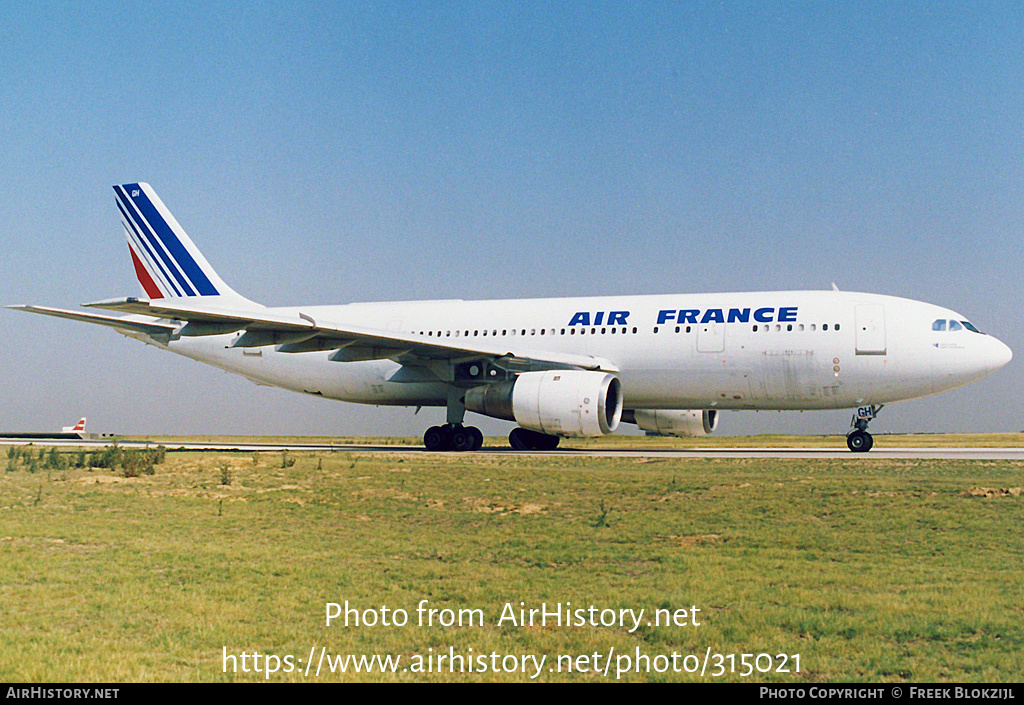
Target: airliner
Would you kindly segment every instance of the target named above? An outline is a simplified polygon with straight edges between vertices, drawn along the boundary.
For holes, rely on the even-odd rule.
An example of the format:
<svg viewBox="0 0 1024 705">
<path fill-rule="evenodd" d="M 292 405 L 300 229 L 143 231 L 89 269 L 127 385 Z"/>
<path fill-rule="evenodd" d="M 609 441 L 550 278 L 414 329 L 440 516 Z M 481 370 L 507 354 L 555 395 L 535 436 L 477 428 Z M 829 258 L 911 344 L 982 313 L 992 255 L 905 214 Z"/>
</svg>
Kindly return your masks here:
<svg viewBox="0 0 1024 705">
<path fill-rule="evenodd" d="M 1012 350 L 952 310 L 904 298 L 836 290 L 616 296 L 501 300 L 453 300 L 266 307 L 237 293 L 221 279 L 148 183 L 132 183 L 113 187 L 141 295 L 84 304 L 90 312 L 24 305 L 10 308 L 111 327 L 127 336 L 243 376 L 256 383 L 364 405 L 445 406 L 447 423 L 427 428 L 422 441 L 430 451 L 470 451 L 482 447 L 482 432 L 464 423 L 466 411 L 517 423 L 508 440 L 515 450 L 553 450 L 561 438 L 603 436 L 628 423 L 652 434 L 687 436 L 712 433 L 723 410 L 854 410 L 846 443 L 852 452 L 866 452 L 874 445 L 867 426 L 885 404 L 943 393 L 989 376 L 1012 360 Z"/>
</svg>

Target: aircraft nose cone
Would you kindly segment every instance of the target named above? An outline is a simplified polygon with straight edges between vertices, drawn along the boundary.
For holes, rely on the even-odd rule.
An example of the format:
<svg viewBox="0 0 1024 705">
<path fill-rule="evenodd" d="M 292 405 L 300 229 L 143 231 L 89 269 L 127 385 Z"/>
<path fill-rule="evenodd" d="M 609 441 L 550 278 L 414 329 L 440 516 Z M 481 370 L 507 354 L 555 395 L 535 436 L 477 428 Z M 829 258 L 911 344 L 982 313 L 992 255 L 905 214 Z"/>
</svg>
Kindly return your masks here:
<svg viewBox="0 0 1024 705">
<path fill-rule="evenodd" d="M 994 372 L 1003 367 L 1011 361 L 1013 356 L 1012 350 L 1004 343 L 992 337 L 988 353 L 987 361 L 990 372 Z"/>
</svg>

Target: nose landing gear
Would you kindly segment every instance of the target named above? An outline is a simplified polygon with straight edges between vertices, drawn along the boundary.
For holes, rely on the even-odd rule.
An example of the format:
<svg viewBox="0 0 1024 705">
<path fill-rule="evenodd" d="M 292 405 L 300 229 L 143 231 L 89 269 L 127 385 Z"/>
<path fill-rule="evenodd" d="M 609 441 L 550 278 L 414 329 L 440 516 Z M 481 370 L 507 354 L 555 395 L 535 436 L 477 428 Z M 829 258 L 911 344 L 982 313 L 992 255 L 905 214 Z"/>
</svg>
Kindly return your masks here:
<svg viewBox="0 0 1024 705">
<path fill-rule="evenodd" d="M 865 452 L 870 451 L 873 446 L 873 437 L 867 431 L 869 421 L 875 417 L 882 407 L 881 405 L 877 406 L 872 405 L 858 408 L 851 422 L 853 429 L 847 434 L 847 445 L 851 452 Z"/>
</svg>

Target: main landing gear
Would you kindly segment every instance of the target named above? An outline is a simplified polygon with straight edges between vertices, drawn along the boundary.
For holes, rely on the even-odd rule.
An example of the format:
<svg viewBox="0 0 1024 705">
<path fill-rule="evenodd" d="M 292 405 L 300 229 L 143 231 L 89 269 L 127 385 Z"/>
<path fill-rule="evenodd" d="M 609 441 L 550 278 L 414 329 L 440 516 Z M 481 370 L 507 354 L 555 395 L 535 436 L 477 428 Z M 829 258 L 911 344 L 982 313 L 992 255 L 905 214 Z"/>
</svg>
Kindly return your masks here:
<svg viewBox="0 0 1024 705">
<path fill-rule="evenodd" d="M 459 424 L 446 424 L 429 428 L 424 435 L 424 443 L 428 451 L 454 451 L 458 452 L 480 450 L 483 442 L 483 434 L 478 428 Z M 554 450 L 558 445 L 560 437 L 548 435 L 522 428 L 516 428 L 509 434 L 509 443 L 514 450 L 535 451 Z"/>
<path fill-rule="evenodd" d="M 481 431 L 475 427 L 462 425 L 466 411 L 464 401 L 464 390 L 453 386 L 448 389 L 447 412 L 447 423 L 443 425 L 430 427 L 424 434 L 424 443 L 428 451 L 467 451 L 478 450 L 482 447 L 483 435 Z"/>
<path fill-rule="evenodd" d="M 873 446 L 873 437 L 867 431 L 869 421 L 875 417 L 882 406 L 873 406 L 859 407 L 851 422 L 853 427 L 847 436 L 847 445 L 851 452 L 865 452 L 870 451 Z"/>
<path fill-rule="evenodd" d="M 466 410 L 463 390 L 453 386 L 449 389 L 447 405 L 447 424 L 430 427 L 424 434 L 423 441 L 428 451 L 454 451 L 458 452 L 479 450 L 483 444 L 483 433 L 476 427 L 462 425 Z M 519 427 L 513 430 L 508 437 L 512 449 L 532 451 L 554 450 L 560 441 L 559 437 L 545 434 Z"/>
<path fill-rule="evenodd" d="M 434 426 L 428 429 L 424 435 L 424 443 L 428 451 L 471 451 L 478 450 L 482 447 L 483 435 L 481 431 L 475 427 L 449 423 L 442 426 Z"/>
</svg>

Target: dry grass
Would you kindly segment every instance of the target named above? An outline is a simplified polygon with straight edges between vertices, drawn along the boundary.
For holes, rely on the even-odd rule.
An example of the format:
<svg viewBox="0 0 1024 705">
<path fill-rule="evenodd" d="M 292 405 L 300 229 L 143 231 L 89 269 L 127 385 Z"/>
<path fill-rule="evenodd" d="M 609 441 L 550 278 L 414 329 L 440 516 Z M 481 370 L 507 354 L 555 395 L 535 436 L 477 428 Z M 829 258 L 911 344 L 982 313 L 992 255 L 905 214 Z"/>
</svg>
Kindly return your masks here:
<svg viewBox="0 0 1024 705">
<path fill-rule="evenodd" d="M 1015 681 L 1024 668 L 1020 575 L 1024 574 L 1024 499 L 1008 491 L 1022 485 L 1023 464 L 1018 461 L 674 459 L 660 461 L 542 456 L 321 453 L 290 453 L 296 464 L 283 468 L 281 453 L 169 453 L 154 475 L 126 478 L 110 471 L 0 472 L 0 678 L 9 681 L 205 681 L 262 679 L 261 673 L 224 673 L 223 650 L 308 658 L 312 646 L 336 654 L 394 653 L 411 660 L 444 652 L 548 656 L 549 668 L 557 655 L 627 654 L 800 653 L 800 673 L 758 673 L 755 679 L 782 682 L 843 681 Z M 568 602 L 582 608 L 700 610 L 701 626 L 573 627 L 497 624 L 506 603 L 518 608 Z M 348 602 L 362 610 L 406 609 L 411 616 L 424 598 L 434 608 L 481 610 L 484 626 L 326 627 L 325 604 Z M 318 680 L 529 680 L 523 673 L 403 673 L 321 676 Z M 539 680 L 613 680 L 613 674 L 541 672 Z M 701 680 L 697 674 L 629 673 L 622 680 Z M 273 680 L 315 680 L 294 671 L 274 674 Z"/>
</svg>

